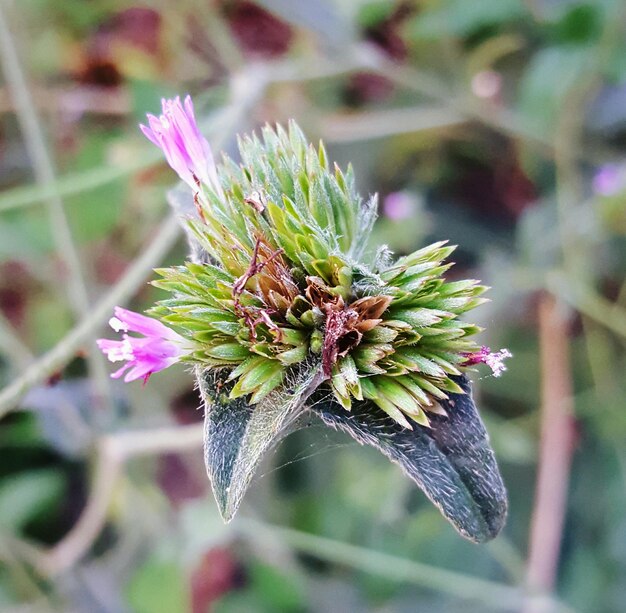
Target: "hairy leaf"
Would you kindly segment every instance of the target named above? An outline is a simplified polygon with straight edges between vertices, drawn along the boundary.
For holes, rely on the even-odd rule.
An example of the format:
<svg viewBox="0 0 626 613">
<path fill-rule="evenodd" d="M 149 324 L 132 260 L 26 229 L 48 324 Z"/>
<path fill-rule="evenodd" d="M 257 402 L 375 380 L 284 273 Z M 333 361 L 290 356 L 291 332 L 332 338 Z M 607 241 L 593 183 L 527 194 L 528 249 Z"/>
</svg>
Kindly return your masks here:
<svg viewBox="0 0 626 613">
<path fill-rule="evenodd" d="M 378 449 L 392 461 L 400 465 L 404 471 L 425 493 L 462 535 L 475 542 L 482 542 L 495 537 L 504 525 L 507 508 L 506 492 L 486 432 L 471 395 L 471 387 L 467 378 L 463 376 L 453 378 L 464 390 L 466 394 L 450 394 L 450 399 L 439 402 L 448 415 L 429 414 L 431 428 L 413 424 L 413 431 L 402 427 L 368 401 L 353 402 L 349 413 L 335 401 L 329 400 L 312 403 L 311 409 L 329 426 L 347 433 L 362 444 L 368 444 Z"/>
<path fill-rule="evenodd" d="M 220 512 L 225 521 L 230 521 L 236 512 L 258 466 L 265 453 L 287 434 L 303 411 L 305 401 L 321 382 L 320 365 L 307 363 L 287 376 L 287 382 L 256 404 L 249 404 L 246 397 L 231 399 L 229 395 L 234 383 L 229 380 L 229 369 L 211 369 L 197 372 L 199 387 L 205 406 L 204 452 L 206 467 Z"/>
</svg>

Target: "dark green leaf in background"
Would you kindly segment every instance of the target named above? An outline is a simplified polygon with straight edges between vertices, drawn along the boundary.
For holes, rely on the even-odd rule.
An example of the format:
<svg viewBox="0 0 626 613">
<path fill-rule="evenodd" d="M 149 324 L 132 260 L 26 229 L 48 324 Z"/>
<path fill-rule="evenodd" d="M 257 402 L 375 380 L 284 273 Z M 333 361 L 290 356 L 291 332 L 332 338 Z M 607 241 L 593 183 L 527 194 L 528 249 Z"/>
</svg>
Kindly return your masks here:
<svg viewBox="0 0 626 613">
<path fill-rule="evenodd" d="M 19 531 L 31 520 L 44 510 L 49 509 L 56 500 L 62 495 L 64 487 L 63 475 L 52 469 L 40 469 L 27 472 L 3 479 L 0 485 L 0 527 L 5 530 Z"/>
<path fill-rule="evenodd" d="M 439 3 L 435 3 L 418 14 L 413 22 L 412 33 L 418 39 L 430 39 L 452 35 L 462 36 L 471 34 L 480 28 L 493 25 L 502 24 L 526 16 L 528 11 L 521 0 L 483 0 L 479 2 L 469 2 L 465 0 L 449 0 Z"/>
</svg>

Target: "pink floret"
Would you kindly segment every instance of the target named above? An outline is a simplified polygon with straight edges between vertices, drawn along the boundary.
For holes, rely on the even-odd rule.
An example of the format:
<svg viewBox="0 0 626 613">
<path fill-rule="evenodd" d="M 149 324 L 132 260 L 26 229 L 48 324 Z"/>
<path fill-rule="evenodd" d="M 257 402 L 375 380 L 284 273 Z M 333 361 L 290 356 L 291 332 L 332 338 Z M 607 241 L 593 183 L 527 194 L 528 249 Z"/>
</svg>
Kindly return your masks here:
<svg viewBox="0 0 626 613">
<path fill-rule="evenodd" d="M 196 193 L 199 189 L 201 184 L 211 188 L 216 194 L 221 195 L 222 191 L 212 153 L 209 143 L 201 134 L 196 121 L 191 96 L 187 96 L 182 104 L 179 97 L 170 100 L 162 99 L 162 114 L 158 117 L 151 114 L 147 114 L 148 126 L 140 125 L 143 134 L 164 152 L 167 162 L 178 174 Z"/>
<path fill-rule="evenodd" d="M 162 370 L 179 361 L 181 357 L 189 353 L 189 345 L 184 338 L 157 320 L 116 306 L 114 317 L 108 322 L 115 331 L 124 333 L 121 340 L 100 339 L 96 341 L 98 346 L 111 362 L 126 361 L 124 365 L 110 376 L 114 378 L 120 378 L 125 373 L 124 381 L 128 382 L 142 378 L 146 381 L 152 373 Z M 130 336 L 128 332 L 142 334 L 142 337 Z"/>
</svg>

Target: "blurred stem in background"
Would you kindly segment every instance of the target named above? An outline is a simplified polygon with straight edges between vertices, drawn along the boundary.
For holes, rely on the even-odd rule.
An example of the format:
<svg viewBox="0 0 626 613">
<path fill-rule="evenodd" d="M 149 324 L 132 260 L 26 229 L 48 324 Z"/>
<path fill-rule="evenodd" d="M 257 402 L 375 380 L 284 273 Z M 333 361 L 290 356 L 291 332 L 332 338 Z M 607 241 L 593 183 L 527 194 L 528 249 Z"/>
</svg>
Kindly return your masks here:
<svg viewBox="0 0 626 613">
<path fill-rule="evenodd" d="M 553 593 L 556 584 L 569 487 L 571 467 L 577 440 L 569 338 L 572 316 L 565 304 L 553 295 L 543 292 L 538 309 L 541 376 L 540 439 L 537 480 L 530 535 L 527 575 L 528 587 L 541 593 Z M 598 378 L 598 369 L 594 367 L 596 344 L 592 343 L 597 325 L 604 325 L 623 335 L 626 330 L 624 312 L 618 313 L 618 302 L 611 304 L 600 296 L 593 287 L 593 240 L 587 227 L 581 227 L 579 211 L 586 206 L 578 152 L 584 149 L 583 138 L 584 116 L 602 84 L 602 72 L 620 41 L 626 20 L 626 7 L 616 5 L 615 15 L 606 21 L 605 27 L 589 59 L 586 71 L 568 91 L 558 119 L 554 142 L 559 235 L 565 279 L 561 287 L 568 286 L 567 295 L 578 295 L 575 304 L 581 312 L 584 334 L 595 385 L 602 398 L 602 378 Z M 550 603 L 531 596 L 524 607 L 524 613 L 539 613 L 551 611 Z"/>
<path fill-rule="evenodd" d="M 13 373 L 16 377 L 23 370 L 27 368 L 34 359 L 34 355 L 26 345 L 13 330 L 11 323 L 7 320 L 3 313 L 0 312 L 0 347 L 11 363 L 13 368 Z"/>
<path fill-rule="evenodd" d="M 84 317 L 90 314 L 90 300 L 85 276 L 61 198 L 54 189 L 56 178 L 51 158 L 46 144 L 43 130 L 21 64 L 16 46 L 6 14 L 6 0 L 0 1 L 0 59 L 10 94 L 13 98 L 26 147 L 31 161 L 36 183 L 44 189 L 54 190 L 45 201 L 57 255 L 60 260 L 60 271 L 56 272 L 55 286 L 60 278 L 62 286 L 67 277 L 69 307 L 77 318 Z M 88 367 L 94 387 L 94 401 L 103 408 L 109 410 L 113 408 L 106 360 L 96 352 L 88 352 Z"/>
<path fill-rule="evenodd" d="M 527 583 L 532 593 L 548 594 L 554 590 L 557 572 L 569 483 L 569 475 L 575 444 L 575 426 L 573 410 L 573 394 L 569 353 L 569 323 L 568 308 L 551 295 L 544 292 L 540 299 L 538 312 L 539 324 L 540 359 L 542 381 L 541 398 L 540 445 L 535 499 L 532 517 L 528 558 Z M 525 613 L 538 613 L 551 610 L 544 599 L 531 595 L 523 609 Z"/>
</svg>

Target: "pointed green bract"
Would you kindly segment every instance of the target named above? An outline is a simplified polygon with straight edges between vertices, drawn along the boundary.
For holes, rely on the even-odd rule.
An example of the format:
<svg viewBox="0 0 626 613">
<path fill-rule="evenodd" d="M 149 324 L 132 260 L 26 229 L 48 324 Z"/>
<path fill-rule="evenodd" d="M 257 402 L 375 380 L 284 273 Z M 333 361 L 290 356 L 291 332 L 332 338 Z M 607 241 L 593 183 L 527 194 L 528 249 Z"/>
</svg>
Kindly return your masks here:
<svg viewBox="0 0 626 613">
<path fill-rule="evenodd" d="M 184 359 L 203 368 L 229 367 L 232 397 L 258 403 L 282 384 L 287 370 L 313 358 L 320 360 L 328 386 L 343 409 L 350 410 L 353 401 L 365 398 L 406 428 L 429 425 L 429 416 L 451 392 L 458 393 L 458 387 L 449 377 L 460 375 L 468 356 L 480 350 L 472 336 L 481 329 L 459 318 L 483 302 L 484 286 L 473 280 L 447 282 L 443 276 L 452 264 L 447 260 L 454 248 L 441 241 L 391 262 L 387 254 L 369 265 L 362 257 L 375 214 L 375 201 L 364 203 L 355 191 L 351 168 L 346 173 L 329 164 L 324 146 L 311 147 L 293 121 L 287 129 L 265 127 L 260 135 L 239 138 L 240 164 L 226 157 L 218 168 L 221 190 L 200 187 L 195 199 L 195 214 L 186 219 L 189 233 L 211 260 L 207 263 L 192 263 L 156 271 L 162 278 L 153 283 L 171 294 L 151 311 L 190 342 L 194 349 Z"/>
</svg>

